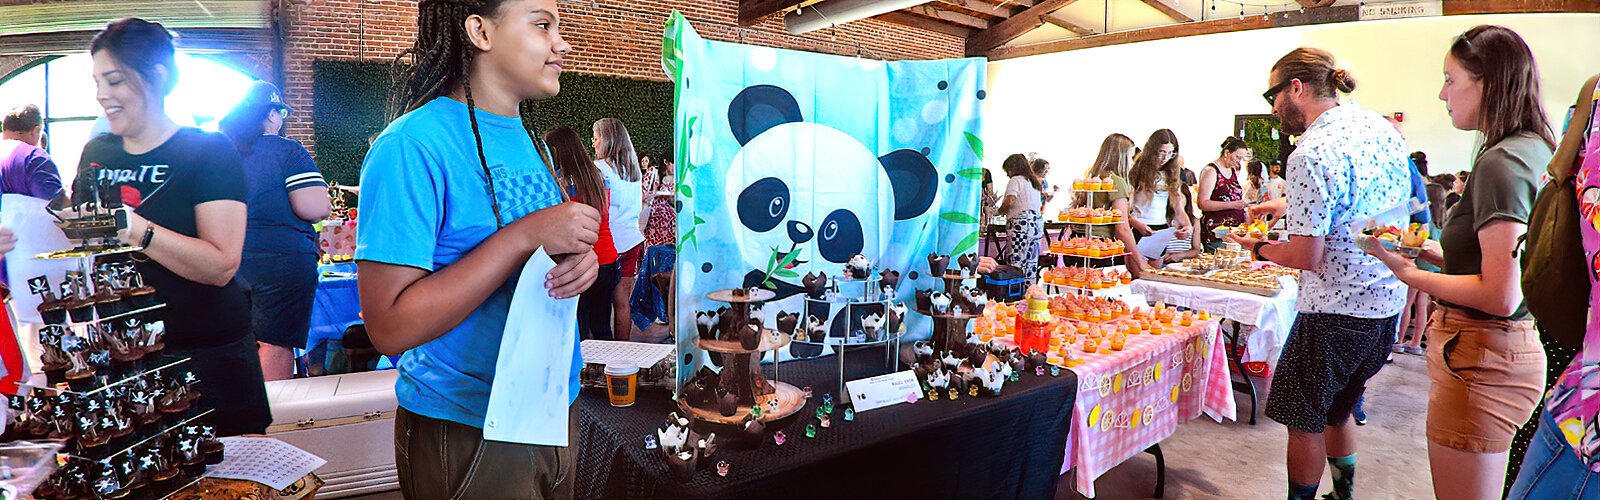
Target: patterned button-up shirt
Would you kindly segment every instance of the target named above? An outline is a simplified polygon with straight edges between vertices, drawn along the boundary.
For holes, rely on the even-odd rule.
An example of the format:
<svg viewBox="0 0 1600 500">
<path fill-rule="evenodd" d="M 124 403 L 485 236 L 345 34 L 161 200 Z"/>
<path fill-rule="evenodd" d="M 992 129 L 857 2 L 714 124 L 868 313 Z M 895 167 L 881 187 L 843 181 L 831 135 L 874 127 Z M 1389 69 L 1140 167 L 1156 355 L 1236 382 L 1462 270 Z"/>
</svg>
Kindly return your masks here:
<svg viewBox="0 0 1600 500">
<path fill-rule="evenodd" d="M 1409 187 L 1406 146 L 1397 131 L 1379 115 L 1350 102 L 1323 112 L 1302 136 L 1287 162 L 1287 198 L 1286 227 L 1289 234 L 1326 238 L 1323 259 L 1314 269 L 1303 273 L 1298 305 L 1299 312 L 1335 314 L 1361 318 L 1385 318 L 1398 315 L 1404 307 L 1406 288 L 1382 262 L 1358 249 L 1350 231 L 1352 224 L 1407 202 Z"/>
</svg>

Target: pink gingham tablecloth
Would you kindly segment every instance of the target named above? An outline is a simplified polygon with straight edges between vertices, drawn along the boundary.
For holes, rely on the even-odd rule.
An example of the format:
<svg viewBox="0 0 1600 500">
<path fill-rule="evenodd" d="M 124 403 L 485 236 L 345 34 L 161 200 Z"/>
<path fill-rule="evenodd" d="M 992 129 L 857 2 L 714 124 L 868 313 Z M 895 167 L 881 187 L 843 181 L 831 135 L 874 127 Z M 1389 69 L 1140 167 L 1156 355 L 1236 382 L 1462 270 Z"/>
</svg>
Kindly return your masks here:
<svg viewBox="0 0 1600 500">
<path fill-rule="evenodd" d="M 1070 368 L 1079 376 L 1079 387 L 1062 472 L 1075 469 L 1076 490 L 1087 496 L 1094 497 L 1094 480 L 1102 474 L 1174 433 L 1178 425 L 1205 414 L 1218 421 L 1236 419 L 1236 404 L 1231 392 L 1230 374 L 1224 343 L 1219 341 L 1219 324 L 1214 320 L 1184 328 L 1171 335 L 1129 335 L 1125 350 L 1120 352 L 1084 355 L 1082 363 Z"/>
</svg>

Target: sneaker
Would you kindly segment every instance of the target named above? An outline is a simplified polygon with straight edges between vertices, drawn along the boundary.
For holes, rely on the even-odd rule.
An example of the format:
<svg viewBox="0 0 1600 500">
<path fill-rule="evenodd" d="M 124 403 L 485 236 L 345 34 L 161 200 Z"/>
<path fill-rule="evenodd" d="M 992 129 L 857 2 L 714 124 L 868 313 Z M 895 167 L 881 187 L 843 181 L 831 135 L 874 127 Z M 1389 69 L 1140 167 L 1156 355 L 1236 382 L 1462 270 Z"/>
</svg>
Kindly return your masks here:
<svg viewBox="0 0 1600 500">
<path fill-rule="evenodd" d="M 1355 422 L 1358 426 L 1365 426 L 1368 422 L 1368 417 L 1360 405 L 1358 404 L 1353 411 Z"/>
<path fill-rule="evenodd" d="M 1390 364 L 1394 363 L 1394 354 L 1392 351 L 1391 353 L 1387 354 L 1385 363 Z"/>
<path fill-rule="evenodd" d="M 1425 351 L 1421 346 L 1414 346 L 1408 345 L 1404 347 L 1404 352 L 1408 354 L 1414 355 L 1421 356 L 1425 355 Z"/>
<path fill-rule="evenodd" d="M 1403 353 L 1407 352 L 1406 349 L 1406 345 L 1397 343 L 1391 347 L 1391 353 Z"/>
</svg>

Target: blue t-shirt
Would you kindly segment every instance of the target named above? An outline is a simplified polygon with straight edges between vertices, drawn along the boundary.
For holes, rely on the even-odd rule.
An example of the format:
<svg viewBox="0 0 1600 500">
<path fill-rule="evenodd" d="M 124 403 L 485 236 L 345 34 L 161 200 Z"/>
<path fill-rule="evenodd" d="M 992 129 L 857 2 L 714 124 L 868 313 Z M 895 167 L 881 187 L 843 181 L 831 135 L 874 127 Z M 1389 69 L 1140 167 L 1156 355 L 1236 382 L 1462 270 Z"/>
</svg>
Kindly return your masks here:
<svg viewBox="0 0 1600 500">
<path fill-rule="evenodd" d="M 464 257 L 497 229 L 465 104 L 442 96 L 395 120 L 380 134 L 365 158 L 361 178 L 356 259 L 437 271 Z M 405 352 L 398 363 L 397 399 L 401 406 L 420 415 L 482 428 L 512 293 L 516 284 L 515 276 L 493 293 L 460 324 L 434 340 Z M 495 189 L 505 224 L 561 202 L 559 190 L 519 119 L 476 110 L 485 158 L 494 177 Z M 569 401 L 576 401 L 582 359 L 574 342 Z M 577 337 L 575 324 L 560 327 Z"/>
<path fill-rule="evenodd" d="M 1408 164 L 1410 172 L 1411 196 L 1421 203 L 1425 207 L 1429 206 L 1429 197 L 1427 191 L 1426 184 L 1414 162 L 1408 160 Z M 1421 212 L 1413 213 L 1410 217 L 1410 222 L 1422 224 L 1425 226 L 1431 223 L 1431 212 L 1426 207 Z"/>
<path fill-rule="evenodd" d="M 316 250 L 316 235 L 311 225 L 294 214 L 288 194 L 300 189 L 315 188 L 326 189 L 327 185 L 307 150 L 298 142 L 274 135 L 262 135 L 240 159 L 246 176 L 248 221 L 244 252 L 246 258 L 268 255 L 314 254 Z"/>
</svg>

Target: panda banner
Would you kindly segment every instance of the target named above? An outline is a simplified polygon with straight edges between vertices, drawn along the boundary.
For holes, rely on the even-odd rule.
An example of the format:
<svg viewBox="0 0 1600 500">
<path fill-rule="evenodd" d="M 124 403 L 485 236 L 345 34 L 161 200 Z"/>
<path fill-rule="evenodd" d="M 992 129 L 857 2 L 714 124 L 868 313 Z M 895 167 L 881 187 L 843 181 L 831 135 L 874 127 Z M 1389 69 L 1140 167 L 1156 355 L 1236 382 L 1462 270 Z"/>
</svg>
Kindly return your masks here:
<svg viewBox="0 0 1600 500">
<path fill-rule="evenodd" d="M 763 288 L 777 295 L 756 314 L 766 328 L 789 328 L 834 338 L 858 336 L 904 319 L 907 339 L 929 337 L 932 323 L 914 314 L 904 318 L 900 304 L 911 302 L 912 290 L 935 286 L 927 276 L 927 255 L 977 252 L 979 189 L 982 177 L 981 113 L 986 60 L 976 58 L 929 61 L 887 61 L 784 50 L 702 39 L 681 15 L 674 12 L 665 32 L 662 63 L 675 84 L 675 146 L 678 236 L 674 320 L 680 353 L 686 354 L 678 374 L 680 385 L 706 362 L 695 345 L 699 323 L 724 304 L 705 299 L 708 292 L 733 288 Z M 839 278 L 851 262 L 875 269 L 871 274 L 898 273 L 894 290 L 869 281 L 840 283 L 840 295 L 871 295 L 877 305 L 846 308 L 805 300 L 807 283 L 822 274 Z M 822 346 L 792 342 L 780 355 L 806 357 L 824 353 Z"/>
</svg>

